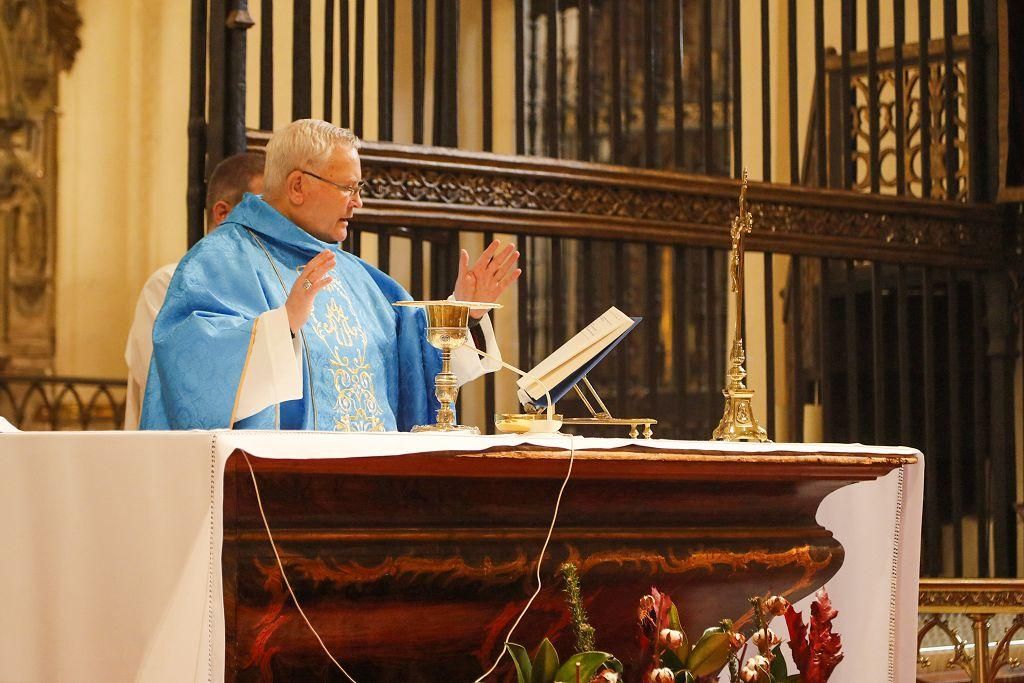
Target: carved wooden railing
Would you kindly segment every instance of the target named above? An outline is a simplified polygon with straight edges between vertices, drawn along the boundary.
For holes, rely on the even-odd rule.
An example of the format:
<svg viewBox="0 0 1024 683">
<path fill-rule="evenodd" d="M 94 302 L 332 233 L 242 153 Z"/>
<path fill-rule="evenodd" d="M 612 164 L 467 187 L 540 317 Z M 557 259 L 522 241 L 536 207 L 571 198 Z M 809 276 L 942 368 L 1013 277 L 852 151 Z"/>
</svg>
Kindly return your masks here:
<svg viewBox="0 0 1024 683">
<path fill-rule="evenodd" d="M 730 222 L 736 212 L 740 181 L 701 175 L 532 157 L 523 157 L 419 146 L 365 142 L 360 154 L 367 182 L 366 207 L 356 216 L 361 226 L 406 224 L 411 227 L 439 227 L 591 239 L 620 239 L 672 245 L 728 247 Z M 756 228 L 746 242 L 751 250 L 825 257 L 884 260 L 888 262 L 964 268 L 997 267 L 1003 260 L 1002 218 L 997 208 L 987 205 L 956 205 L 753 182 L 748 193 Z M 263 146 L 268 135 L 254 132 L 249 138 L 255 147 Z"/>
<path fill-rule="evenodd" d="M 893 46 L 876 51 L 873 100 L 869 63 L 871 55 L 863 51 L 850 54 L 846 61 L 836 50 L 828 50 L 825 62 L 826 148 L 815 146 L 817 111 L 813 113 L 806 141 L 803 174 L 805 182 L 816 184 L 819 170 L 826 171 L 828 187 L 962 201 L 983 196 L 983 192 L 971 183 L 980 184 L 983 168 L 972 169 L 971 154 L 978 133 L 969 124 L 981 125 L 984 116 L 970 109 L 979 103 L 967 101 L 971 93 L 968 75 L 977 75 L 969 61 L 974 54 L 969 35 L 957 35 L 948 43 L 942 39 L 931 40 L 924 55 L 918 43 L 903 45 L 899 55 Z M 822 170 L 817 157 L 820 149 L 826 149 L 827 161 Z M 922 66 L 926 69 L 928 82 L 921 84 Z"/>
<path fill-rule="evenodd" d="M 125 380 L 81 377 L 26 375 L 0 375 L 0 415 L 22 430 L 76 430 L 121 429 L 123 425 L 126 384 Z"/>
<path fill-rule="evenodd" d="M 968 675 L 971 683 L 991 683 L 997 679 L 1004 680 L 1011 669 L 1019 671 L 1021 657 L 1024 652 L 1024 581 L 967 579 L 963 580 L 934 579 L 921 581 L 919 601 L 918 681 L 949 680 L 946 670 L 958 668 Z M 960 625 L 970 629 L 970 633 L 961 633 Z"/>
</svg>

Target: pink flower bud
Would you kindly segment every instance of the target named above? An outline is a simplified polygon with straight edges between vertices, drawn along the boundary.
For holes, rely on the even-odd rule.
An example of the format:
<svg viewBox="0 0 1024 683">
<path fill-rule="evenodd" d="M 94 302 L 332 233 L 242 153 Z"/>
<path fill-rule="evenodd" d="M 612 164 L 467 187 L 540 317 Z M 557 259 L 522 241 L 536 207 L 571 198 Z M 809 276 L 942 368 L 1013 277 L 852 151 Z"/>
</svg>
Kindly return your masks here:
<svg viewBox="0 0 1024 683">
<path fill-rule="evenodd" d="M 781 643 L 780 637 L 768 628 L 766 641 L 766 631 L 760 628 L 751 635 L 750 642 L 757 647 L 762 654 L 769 652 Z"/>
<path fill-rule="evenodd" d="M 641 598 L 639 603 L 637 616 L 638 620 L 638 624 L 643 637 L 649 640 L 656 639 L 657 615 L 656 607 L 658 603 L 652 595 L 646 595 Z"/>
<path fill-rule="evenodd" d="M 739 673 L 741 680 L 745 683 L 769 683 L 770 679 L 770 663 L 768 659 L 760 655 L 757 655 L 748 659 Z"/>
<path fill-rule="evenodd" d="M 621 679 L 618 673 L 608 669 L 606 669 L 595 675 L 595 676 L 589 683 L 621 683 Z"/>
<path fill-rule="evenodd" d="M 764 601 L 764 607 L 766 611 L 775 616 L 781 616 L 785 613 L 790 604 L 783 596 L 771 596 Z"/>
<path fill-rule="evenodd" d="M 742 633 L 736 632 L 729 632 L 729 642 L 732 650 L 737 651 L 743 647 L 746 642 L 746 638 Z"/>
<path fill-rule="evenodd" d="M 674 683 L 675 679 L 674 673 L 668 668 L 659 668 L 650 672 L 647 678 L 648 683 Z"/>
<path fill-rule="evenodd" d="M 681 631 L 669 629 L 662 629 L 659 634 L 660 643 L 672 650 L 679 648 L 684 643 L 684 637 Z"/>
</svg>

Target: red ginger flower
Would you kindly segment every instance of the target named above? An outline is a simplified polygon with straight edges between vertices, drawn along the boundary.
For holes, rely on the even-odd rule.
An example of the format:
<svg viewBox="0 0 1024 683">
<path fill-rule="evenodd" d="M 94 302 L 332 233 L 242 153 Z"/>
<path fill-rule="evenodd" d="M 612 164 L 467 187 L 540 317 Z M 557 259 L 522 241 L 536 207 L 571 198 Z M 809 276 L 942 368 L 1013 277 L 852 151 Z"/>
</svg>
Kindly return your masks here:
<svg viewBox="0 0 1024 683">
<path fill-rule="evenodd" d="M 670 611 L 673 605 L 671 598 L 652 587 L 649 595 L 643 596 L 638 607 L 637 637 L 640 647 L 640 660 L 647 662 L 643 674 L 644 681 L 658 668 L 660 654 L 666 645 L 661 639 L 660 633 L 668 628 L 670 620 Z"/>
<path fill-rule="evenodd" d="M 793 660 L 801 674 L 803 683 L 826 683 L 843 656 L 840 636 L 832 631 L 832 621 L 839 614 L 832 606 L 826 590 L 823 588 L 816 593 L 816 599 L 811 606 L 811 616 L 809 628 L 803 622 L 801 613 L 796 612 L 791 606 L 786 610 L 785 617 L 790 636 L 789 646 L 793 654 Z"/>
<path fill-rule="evenodd" d="M 669 596 L 660 592 L 652 586 L 650 595 L 646 595 L 641 599 L 638 611 L 638 637 L 640 638 L 642 647 L 646 648 L 657 644 L 659 633 L 669 625 L 669 613 L 672 606 L 672 602 Z"/>
</svg>

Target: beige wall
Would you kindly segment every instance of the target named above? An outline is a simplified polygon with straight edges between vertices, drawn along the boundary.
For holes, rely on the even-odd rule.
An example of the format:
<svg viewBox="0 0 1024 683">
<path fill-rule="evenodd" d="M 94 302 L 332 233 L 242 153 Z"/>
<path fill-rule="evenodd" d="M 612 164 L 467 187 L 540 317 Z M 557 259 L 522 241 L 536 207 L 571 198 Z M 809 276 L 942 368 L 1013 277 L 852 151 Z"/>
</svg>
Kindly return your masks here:
<svg viewBox="0 0 1024 683">
<path fill-rule="evenodd" d="M 82 48 L 73 70 L 60 79 L 57 290 L 57 372 L 78 375 L 124 377 L 123 348 L 139 288 L 153 269 L 179 257 L 185 249 L 186 135 L 188 86 L 188 46 L 189 4 L 182 2 L 153 3 L 146 0 L 80 0 Z"/>
</svg>

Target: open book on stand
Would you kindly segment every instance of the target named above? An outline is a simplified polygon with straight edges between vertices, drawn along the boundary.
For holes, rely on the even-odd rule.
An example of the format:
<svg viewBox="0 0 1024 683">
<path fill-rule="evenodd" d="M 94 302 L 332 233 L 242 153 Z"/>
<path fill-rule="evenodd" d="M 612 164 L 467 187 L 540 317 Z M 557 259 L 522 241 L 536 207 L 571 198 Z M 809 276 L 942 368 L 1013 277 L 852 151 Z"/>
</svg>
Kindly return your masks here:
<svg viewBox="0 0 1024 683">
<path fill-rule="evenodd" d="M 517 381 L 519 401 L 525 406 L 529 405 L 537 409 L 547 408 L 546 387 L 550 393 L 551 400 L 556 403 L 579 382 L 618 344 L 622 341 L 643 318 L 629 316 L 613 306 L 560 347 Z"/>
</svg>

